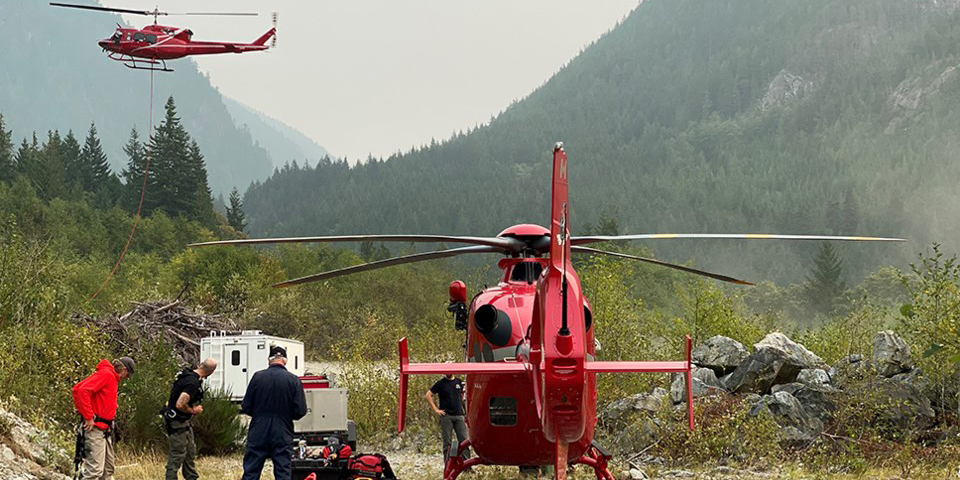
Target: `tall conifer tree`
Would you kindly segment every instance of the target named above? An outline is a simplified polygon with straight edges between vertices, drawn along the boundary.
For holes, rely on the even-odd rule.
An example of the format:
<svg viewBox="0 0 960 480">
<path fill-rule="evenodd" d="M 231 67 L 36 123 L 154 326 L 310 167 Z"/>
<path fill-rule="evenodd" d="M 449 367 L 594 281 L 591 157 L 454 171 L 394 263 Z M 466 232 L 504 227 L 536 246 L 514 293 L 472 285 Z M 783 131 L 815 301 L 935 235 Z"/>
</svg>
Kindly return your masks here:
<svg viewBox="0 0 960 480">
<path fill-rule="evenodd" d="M 820 245 L 817 255 L 814 259 L 814 266 L 804 286 L 804 292 L 810 304 L 819 312 L 823 314 L 830 314 L 840 297 L 846 290 L 846 285 L 842 278 L 842 261 L 830 242 L 825 242 Z"/>
<path fill-rule="evenodd" d="M 139 135 L 135 127 L 133 128 L 128 141 L 123 149 L 128 158 L 126 167 L 121 174 L 125 183 L 124 187 L 123 202 L 124 206 L 132 212 L 135 212 L 139 204 L 144 177 L 147 166 L 147 157 L 146 146 L 139 139 Z M 153 176 L 148 179 L 147 191 L 145 193 L 141 215 L 147 216 L 156 206 L 155 193 L 151 187 Z"/>
<path fill-rule="evenodd" d="M 80 177 L 81 172 L 83 168 L 80 163 L 81 157 L 81 147 L 78 142 L 71 129 L 62 141 L 60 151 L 62 160 L 65 168 L 65 180 L 67 187 L 71 189 L 78 188 L 82 190 L 84 186 Z"/>
<path fill-rule="evenodd" d="M 12 182 L 16 175 L 16 170 L 14 162 L 14 157 L 12 135 L 12 131 L 6 130 L 3 115 L 0 113 L 0 182 Z"/>
<path fill-rule="evenodd" d="M 247 224 L 245 220 L 245 216 L 242 207 L 242 200 L 236 187 L 234 187 L 230 194 L 229 201 L 230 203 L 227 207 L 227 221 L 230 226 L 239 232 L 243 232 Z"/>
<path fill-rule="evenodd" d="M 105 188 L 108 184 L 111 175 L 111 171 L 106 155 L 103 151 L 100 141 L 97 135 L 97 131 L 94 123 L 91 123 L 85 142 L 81 151 L 81 158 L 82 172 L 81 177 L 85 191 L 97 192 Z"/>
</svg>

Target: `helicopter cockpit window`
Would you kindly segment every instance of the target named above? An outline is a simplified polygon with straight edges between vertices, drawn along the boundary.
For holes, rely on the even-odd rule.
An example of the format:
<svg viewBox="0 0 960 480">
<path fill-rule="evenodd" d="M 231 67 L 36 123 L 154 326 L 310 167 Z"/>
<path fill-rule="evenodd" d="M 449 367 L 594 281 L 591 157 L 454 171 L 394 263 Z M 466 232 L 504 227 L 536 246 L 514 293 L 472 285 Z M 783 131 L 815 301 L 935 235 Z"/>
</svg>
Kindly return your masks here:
<svg viewBox="0 0 960 480">
<path fill-rule="evenodd" d="M 542 265 L 538 262 L 522 262 L 515 265 L 511 273 L 511 281 L 522 282 L 532 282 L 537 280 L 541 274 L 543 269 Z"/>
<path fill-rule="evenodd" d="M 135 33 L 133 37 L 134 41 L 137 42 L 144 42 L 145 40 L 145 34 L 141 33 Z"/>
<path fill-rule="evenodd" d="M 130 41 L 131 39 L 131 35 L 132 34 L 128 33 L 126 35 L 126 41 Z"/>
<path fill-rule="evenodd" d="M 146 34 L 146 42 L 150 44 L 155 44 L 157 41 L 157 36 L 152 34 L 148 34 L 147 36 Z"/>
</svg>

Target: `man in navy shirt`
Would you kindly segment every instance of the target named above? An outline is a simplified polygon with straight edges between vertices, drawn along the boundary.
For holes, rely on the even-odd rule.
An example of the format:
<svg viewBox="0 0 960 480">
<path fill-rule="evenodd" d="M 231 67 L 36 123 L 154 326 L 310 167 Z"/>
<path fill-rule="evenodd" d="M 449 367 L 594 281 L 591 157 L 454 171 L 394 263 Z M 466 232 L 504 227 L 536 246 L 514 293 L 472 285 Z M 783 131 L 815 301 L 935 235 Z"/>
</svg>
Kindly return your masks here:
<svg viewBox="0 0 960 480">
<path fill-rule="evenodd" d="M 269 351 L 269 368 L 255 373 L 248 386 L 241 407 L 241 412 L 252 417 L 249 427 L 246 450 L 243 461 L 244 472 L 241 480 L 259 480 L 265 460 L 270 457 L 274 465 L 274 480 L 290 480 L 291 476 L 293 429 L 293 421 L 301 419 L 307 412 L 306 400 L 303 386 L 299 378 L 286 370 L 286 351 L 282 347 L 274 346 Z"/>
<path fill-rule="evenodd" d="M 463 382 L 449 374 L 437 382 L 425 393 L 425 397 L 431 408 L 439 417 L 443 447 L 444 464 L 446 464 L 449 457 L 457 454 L 459 444 L 466 440 L 468 435 L 464 414 L 464 398 L 465 392 Z M 439 409 L 434 401 L 433 394 L 437 394 L 439 398 Z M 467 449 L 461 454 L 464 460 L 470 457 Z M 452 442 L 452 433 L 456 431 L 457 443 Z"/>
</svg>

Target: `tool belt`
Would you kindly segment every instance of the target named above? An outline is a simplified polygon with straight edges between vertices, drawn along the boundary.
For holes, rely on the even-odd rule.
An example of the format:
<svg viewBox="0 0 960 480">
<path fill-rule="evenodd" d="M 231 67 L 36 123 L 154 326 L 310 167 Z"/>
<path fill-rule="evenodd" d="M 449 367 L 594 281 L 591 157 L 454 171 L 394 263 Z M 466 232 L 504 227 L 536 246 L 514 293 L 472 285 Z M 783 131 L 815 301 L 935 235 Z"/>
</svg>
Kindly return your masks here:
<svg viewBox="0 0 960 480">
<path fill-rule="evenodd" d="M 177 421 L 175 418 L 175 411 L 165 408 L 163 417 L 165 430 L 168 436 L 178 434 L 186 431 L 192 428 L 190 419 Z M 173 426 L 175 422 L 178 426 Z M 174 416 L 170 416 L 172 412 Z"/>
<path fill-rule="evenodd" d="M 108 420 L 103 418 L 96 415 L 95 414 L 93 420 L 94 424 L 103 424 L 107 426 L 106 432 L 107 431 L 109 431 L 113 429 L 114 424 L 114 420 Z"/>
</svg>

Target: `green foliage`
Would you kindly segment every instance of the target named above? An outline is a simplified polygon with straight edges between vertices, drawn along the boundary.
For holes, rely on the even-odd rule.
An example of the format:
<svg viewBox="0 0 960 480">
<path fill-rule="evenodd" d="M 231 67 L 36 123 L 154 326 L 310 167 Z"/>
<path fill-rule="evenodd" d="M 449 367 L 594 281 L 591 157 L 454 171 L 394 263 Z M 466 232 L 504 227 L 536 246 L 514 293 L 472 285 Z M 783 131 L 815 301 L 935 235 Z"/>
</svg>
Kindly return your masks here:
<svg viewBox="0 0 960 480">
<path fill-rule="evenodd" d="M 170 347 L 162 342 L 149 343 L 136 354 L 137 373 L 121 383 L 117 421 L 118 433 L 129 442 L 143 448 L 163 448 L 166 444 L 166 436 L 160 412 L 168 400 L 170 387 L 178 370 L 177 361 Z M 117 357 L 128 352 L 116 352 Z"/>
<path fill-rule="evenodd" d="M 695 404 L 695 413 L 699 423 L 694 431 L 690 431 L 683 413 L 675 413 L 672 419 L 664 422 L 660 440 L 652 449 L 656 455 L 664 457 L 669 463 L 676 465 L 695 465 L 707 463 L 753 466 L 774 466 L 782 452 L 778 444 L 779 427 L 770 415 L 763 414 L 756 417 L 749 415 L 749 408 L 737 396 L 706 397 Z"/>
<path fill-rule="evenodd" d="M 903 276 L 903 282 L 909 293 L 912 300 L 908 307 L 901 310 L 904 314 L 902 322 L 914 344 L 928 351 L 935 346 L 941 347 L 935 350 L 953 363 L 960 362 L 960 267 L 955 256 L 947 258 L 942 254 L 940 244 L 934 244 L 931 252 L 919 254 L 919 264 L 912 264 L 913 277 Z"/>
<path fill-rule="evenodd" d="M 243 232 L 247 224 L 243 210 L 242 200 L 237 189 L 233 188 L 230 194 L 229 200 L 230 204 L 227 208 L 226 214 L 227 224 L 238 232 Z"/>
<path fill-rule="evenodd" d="M 227 393 L 217 390 L 207 390 L 203 399 L 203 412 L 193 417 L 194 434 L 198 452 L 202 454 L 213 454 L 220 455 L 234 452 L 241 448 L 247 432 L 247 428 L 242 421 L 237 405 L 233 403 Z"/>
<path fill-rule="evenodd" d="M 793 340 L 803 345 L 812 351 L 829 364 L 833 364 L 852 354 L 871 355 L 873 347 L 873 336 L 878 332 L 889 328 L 895 321 L 893 314 L 889 309 L 872 305 L 866 305 L 841 317 L 835 317 L 814 327 L 803 330 L 793 335 Z"/>
<path fill-rule="evenodd" d="M 804 292 L 811 307 L 816 311 L 825 315 L 831 313 L 837 305 L 839 298 L 846 290 L 846 284 L 842 279 L 842 261 L 830 242 L 822 242 L 816 256 L 813 260 L 814 265 L 804 287 Z"/>
</svg>

